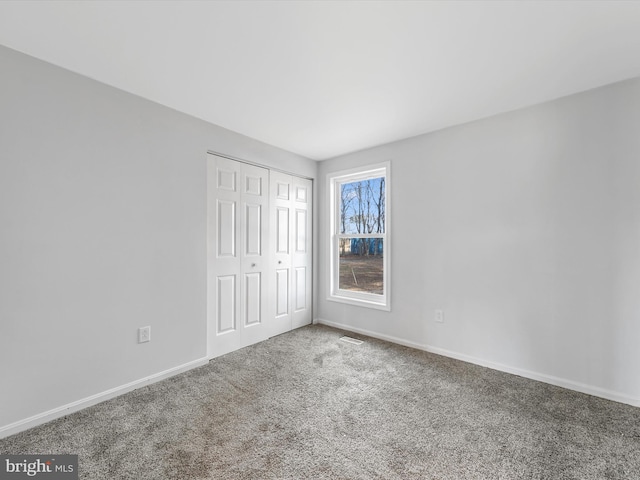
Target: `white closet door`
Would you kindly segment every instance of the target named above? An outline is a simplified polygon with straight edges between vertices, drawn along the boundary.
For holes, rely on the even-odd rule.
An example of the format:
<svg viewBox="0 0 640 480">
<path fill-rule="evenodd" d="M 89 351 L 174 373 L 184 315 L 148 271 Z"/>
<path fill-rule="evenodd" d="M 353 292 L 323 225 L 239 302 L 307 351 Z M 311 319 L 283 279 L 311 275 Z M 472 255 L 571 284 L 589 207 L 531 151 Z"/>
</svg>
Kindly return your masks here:
<svg viewBox="0 0 640 480">
<path fill-rule="evenodd" d="M 266 285 L 268 281 L 268 270 L 270 266 L 268 261 L 269 225 L 269 171 L 264 168 L 243 164 L 243 179 L 241 200 L 244 215 L 242 219 L 242 240 L 241 261 L 242 281 L 241 296 L 242 326 L 244 330 L 243 345 L 249 345 L 268 338 L 268 333 L 264 323 L 267 319 L 268 303 Z"/>
<path fill-rule="evenodd" d="M 312 236 L 312 184 L 311 180 L 294 177 L 292 179 L 292 217 L 291 221 L 292 231 L 292 308 L 292 328 L 297 328 L 312 323 L 312 317 Z"/>
<path fill-rule="evenodd" d="M 266 292 L 267 272 L 270 266 L 266 259 L 269 253 L 269 174 L 269 170 L 209 154 L 208 164 L 208 351 L 211 358 L 268 338 L 265 322 L 268 310 L 268 300 Z"/>
<path fill-rule="evenodd" d="M 311 323 L 311 290 L 312 286 L 311 267 L 312 259 L 311 248 L 312 230 L 311 213 L 312 181 L 273 171 L 270 174 L 271 215 L 273 260 L 274 264 L 272 282 L 270 286 L 271 295 L 270 320 L 271 324 L 269 330 L 271 335 L 277 335 L 298 327 Z"/>
</svg>

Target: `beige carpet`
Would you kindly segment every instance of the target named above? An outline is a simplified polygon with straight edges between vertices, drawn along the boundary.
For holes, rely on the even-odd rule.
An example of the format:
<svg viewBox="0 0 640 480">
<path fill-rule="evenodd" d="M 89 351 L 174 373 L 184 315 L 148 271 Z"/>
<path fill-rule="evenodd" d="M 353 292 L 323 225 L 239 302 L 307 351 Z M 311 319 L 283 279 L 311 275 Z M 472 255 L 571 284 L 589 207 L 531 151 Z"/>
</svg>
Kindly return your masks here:
<svg viewBox="0 0 640 480">
<path fill-rule="evenodd" d="M 456 479 L 640 479 L 640 409 L 619 404 L 423 352 L 367 338 L 361 346 L 339 341 L 344 332 L 322 326 L 309 326 L 214 360 L 208 365 L 95 406 L 62 419 L 0 441 L 1 454 L 79 453 L 80 479 Z"/>
</svg>

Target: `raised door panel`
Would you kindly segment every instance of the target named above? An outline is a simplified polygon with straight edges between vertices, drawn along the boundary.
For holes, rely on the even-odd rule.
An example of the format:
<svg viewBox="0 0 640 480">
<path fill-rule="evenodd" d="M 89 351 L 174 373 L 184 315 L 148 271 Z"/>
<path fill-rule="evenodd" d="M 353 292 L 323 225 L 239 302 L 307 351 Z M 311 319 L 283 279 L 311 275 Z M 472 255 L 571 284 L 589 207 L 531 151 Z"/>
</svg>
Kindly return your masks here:
<svg viewBox="0 0 640 480">
<path fill-rule="evenodd" d="M 253 272 L 245 275 L 245 309 L 245 326 L 250 326 L 262 323 L 262 308 L 263 298 L 262 291 L 263 291 L 260 272 Z"/>
<path fill-rule="evenodd" d="M 281 200 L 289 200 L 290 182 L 286 175 L 282 175 L 279 177 L 283 180 L 276 182 L 276 199 Z"/>
<path fill-rule="evenodd" d="M 295 187 L 295 201 L 301 203 L 307 203 L 308 191 L 308 187 L 306 186 L 301 186 L 299 185 Z"/>
<path fill-rule="evenodd" d="M 305 210 L 297 209 L 295 219 L 295 249 L 296 253 L 306 253 L 307 231 L 307 211 Z"/>
<path fill-rule="evenodd" d="M 285 206 L 277 206 L 276 223 L 276 253 L 281 254 L 289 254 L 289 208 Z"/>
<path fill-rule="evenodd" d="M 235 257 L 236 235 L 236 203 L 231 200 L 219 200 L 217 202 L 217 251 L 218 257 Z"/>
<path fill-rule="evenodd" d="M 263 231 L 262 212 L 263 210 L 262 205 L 256 204 L 251 204 L 247 203 L 245 215 L 246 221 L 246 239 L 245 256 L 262 256 L 262 241 Z"/>
<path fill-rule="evenodd" d="M 275 313 L 277 317 L 288 315 L 289 311 L 289 269 L 278 269 L 276 272 L 276 309 Z"/>
<path fill-rule="evenodd" d="M 263 187 L 264 179 L 260 172 L 256 173 L 247 173 L 245 176 L 245 189 L 244 193 L 249 195 L 258 196 L 263 196 Z"/>
<path fill-rule="evenodd" d="M 237 192 L 237 176 L 238 172 L 235 165 L 225 162 L 224 165 L 225 166 L 219 165 L 216 170 L 217 180 L 217 188 L 220 190 L 224 190 L 233 192 Z"/>
<path fill-rule="evenodd" d="M 225 334 L 236 330 L 236 275 L 217 276 L 217 315 L 216 324 L 217 328 L 216 335 Z"/>
<path fill-rule="evenodd" d="M 307 290 L 306 286 L 307 280 L 307 267 L 295 267 L 295 303 L 294 308 L 296 312 L 298 312 L 307 308 Z"/>
</svg>

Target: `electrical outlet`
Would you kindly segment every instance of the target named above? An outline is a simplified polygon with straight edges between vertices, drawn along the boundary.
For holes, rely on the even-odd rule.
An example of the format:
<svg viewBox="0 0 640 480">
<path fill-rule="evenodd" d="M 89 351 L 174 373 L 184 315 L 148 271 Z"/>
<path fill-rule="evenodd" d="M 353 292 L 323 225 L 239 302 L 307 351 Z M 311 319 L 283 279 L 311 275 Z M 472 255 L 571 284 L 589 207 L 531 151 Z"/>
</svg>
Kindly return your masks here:
<svg viewBox="0 0 640 480">
<path fill-rule="evenodd" d="M 435 311 L 435 321 L 439 323 L 444 323 L 444 311 L 439 309 L 438 309 L 436 310 Z"/>
<path fill-rule="evenodd" d="M 142 327 L 138 329 L 138 343 L 143 343 L 150 342 L 150 326 L 145 326 L 147 327 Z"/>
</svg>

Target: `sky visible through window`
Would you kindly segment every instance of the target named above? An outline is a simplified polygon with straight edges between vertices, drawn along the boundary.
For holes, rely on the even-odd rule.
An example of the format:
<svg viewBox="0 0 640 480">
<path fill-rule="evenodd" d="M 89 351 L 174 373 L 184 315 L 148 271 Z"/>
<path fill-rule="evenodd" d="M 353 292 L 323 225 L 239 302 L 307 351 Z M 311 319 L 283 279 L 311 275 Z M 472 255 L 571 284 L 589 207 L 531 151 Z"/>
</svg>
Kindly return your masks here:
<svg viewBox="0 0 640 480">
<path fill-rule="evenodd" d="M 348 183 L 340 184 L 340 223 L 339 230 L 341 234 L 380 234 L 385 232 L 385 176 Z"/>
</svg>

